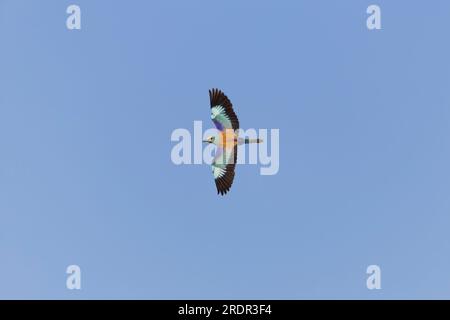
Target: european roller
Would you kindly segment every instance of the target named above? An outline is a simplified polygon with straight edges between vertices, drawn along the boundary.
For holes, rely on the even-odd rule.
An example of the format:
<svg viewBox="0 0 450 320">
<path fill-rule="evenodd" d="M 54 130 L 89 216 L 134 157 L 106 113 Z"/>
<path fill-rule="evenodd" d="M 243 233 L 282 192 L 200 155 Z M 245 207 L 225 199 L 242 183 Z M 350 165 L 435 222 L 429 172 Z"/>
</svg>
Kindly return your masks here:
<svg viewBox="0 0 450 320">
<path fill-rule="evenodd" d="M 237 146 L 242 144 L 255 143 L 261 143 L 262 139 L 244 139 L 238 137 L 239 121 L 233 109 L 232 104 L 226 95 L 219 89 L 209 90 L 211 113 L 211 118 L 215 126 L 219 131 L 218 136 L 209 136 L 204 142 L 216 145 L 216 153 L 211 165 L 212 171 L 217 189 L 218 194 L 224 195 L 230 190 L 235 176 L 235 168 L 237 160 Z"/>
</svg>

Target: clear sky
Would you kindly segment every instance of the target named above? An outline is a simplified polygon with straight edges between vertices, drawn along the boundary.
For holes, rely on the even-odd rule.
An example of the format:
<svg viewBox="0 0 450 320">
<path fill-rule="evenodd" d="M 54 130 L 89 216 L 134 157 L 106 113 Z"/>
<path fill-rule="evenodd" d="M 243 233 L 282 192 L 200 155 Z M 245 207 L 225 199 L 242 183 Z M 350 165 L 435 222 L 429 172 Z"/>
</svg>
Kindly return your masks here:
<svg viewBox="0 0 450 320">
<path fill-rule="evenodd" d="M 450 38 L 450 1 L 297 1 L 240 0 L 212 1 L 0 0 L 0 298 L 86 299 L 93 298 L 182 299 L 205 298 L 290 299 L 309 298 L 450 298 Z M 170 159 L 172 130 L 179 128 L 193 129 L 193 120 L 201 120 L 210 128 L 208 88 L 219 87 L 231 98 L 243 128 L 280 128 L 280 169 L 277 175 L 261 176 L 257 165 L 238 165 L 234 187 L 226 197 L 217 196 L 210 168 L 206 165 L 175 166 Z M 374 263 L 382 267 L 382 290 L 366 289 L 366 267 Z M 82 30 L 66 29 L 66 9 L 72 3 L 82 7 Z M 66 268 L 73 263 L 82 269 L 82 290 L 66 289 Z M 368 31 L 366 8 L 374 3 L 381 7 L 382 30 Z"/>
</svg>

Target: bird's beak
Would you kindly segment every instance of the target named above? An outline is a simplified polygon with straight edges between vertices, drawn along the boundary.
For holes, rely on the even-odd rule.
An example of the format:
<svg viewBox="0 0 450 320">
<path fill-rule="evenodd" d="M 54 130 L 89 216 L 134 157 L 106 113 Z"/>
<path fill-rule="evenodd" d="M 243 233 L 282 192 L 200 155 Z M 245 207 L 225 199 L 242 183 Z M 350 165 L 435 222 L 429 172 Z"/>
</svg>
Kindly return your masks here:
<svg viewBox="0 0 450 320">
<path fill-rule="evenodd" d="M 201 140 L 205 143 L 208 143 L 210 141 L 206 140 Z"/>
</svg>

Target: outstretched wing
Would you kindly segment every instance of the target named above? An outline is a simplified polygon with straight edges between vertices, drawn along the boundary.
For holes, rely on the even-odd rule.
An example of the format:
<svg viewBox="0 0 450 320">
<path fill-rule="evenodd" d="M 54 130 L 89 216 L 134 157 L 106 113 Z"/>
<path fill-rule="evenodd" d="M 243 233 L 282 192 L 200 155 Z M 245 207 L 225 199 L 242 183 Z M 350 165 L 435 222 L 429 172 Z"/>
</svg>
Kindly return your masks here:
<svg viewBox="0 0 450 320">
<path fill-rule="evenodd" d="M 217 189 L 218 194 L 224 195 L 229 191 L 232 185 L 234 179 L 235 173 L 235 169 L 237 158 L 237 146 L 234 146 L 234 148 L 226 148 L 218 147 L 216 153 L 215 157 L 211 165 Z"/>
<path fill-rule="evenodd" d="M 211 111 L 211 118 L 214 124 L 218 130 L 223 131 L 227 129 L 231 129 L 235 130 L 239 129 L 239 122 L 237 117 L 233 109 L 232 104 L 228 98 L 223 92 L 218 89 L 213 89 L 209 91 Z"/>
</svg>

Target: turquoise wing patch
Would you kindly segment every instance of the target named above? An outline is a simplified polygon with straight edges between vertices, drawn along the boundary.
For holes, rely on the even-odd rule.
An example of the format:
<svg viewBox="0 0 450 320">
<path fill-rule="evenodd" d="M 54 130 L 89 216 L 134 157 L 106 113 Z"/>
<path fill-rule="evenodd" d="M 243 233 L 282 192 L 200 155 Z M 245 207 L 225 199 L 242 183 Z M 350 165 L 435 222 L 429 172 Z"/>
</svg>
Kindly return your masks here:
<svg viewBox="0 0 450 320">
<path fill-rule="evenodd" d="M 239 122 L 237 117 L 234 111 L 231 103 L 227 96 L 221 91 L 217 89 L 213 89 L 209 91 L 210 98 L 211 114 L 211 118 L 214 124 L 218 130 L 223 131 L 227 129 L 231 129 L 235 130 L 239 129 Z"/>
</svg>

